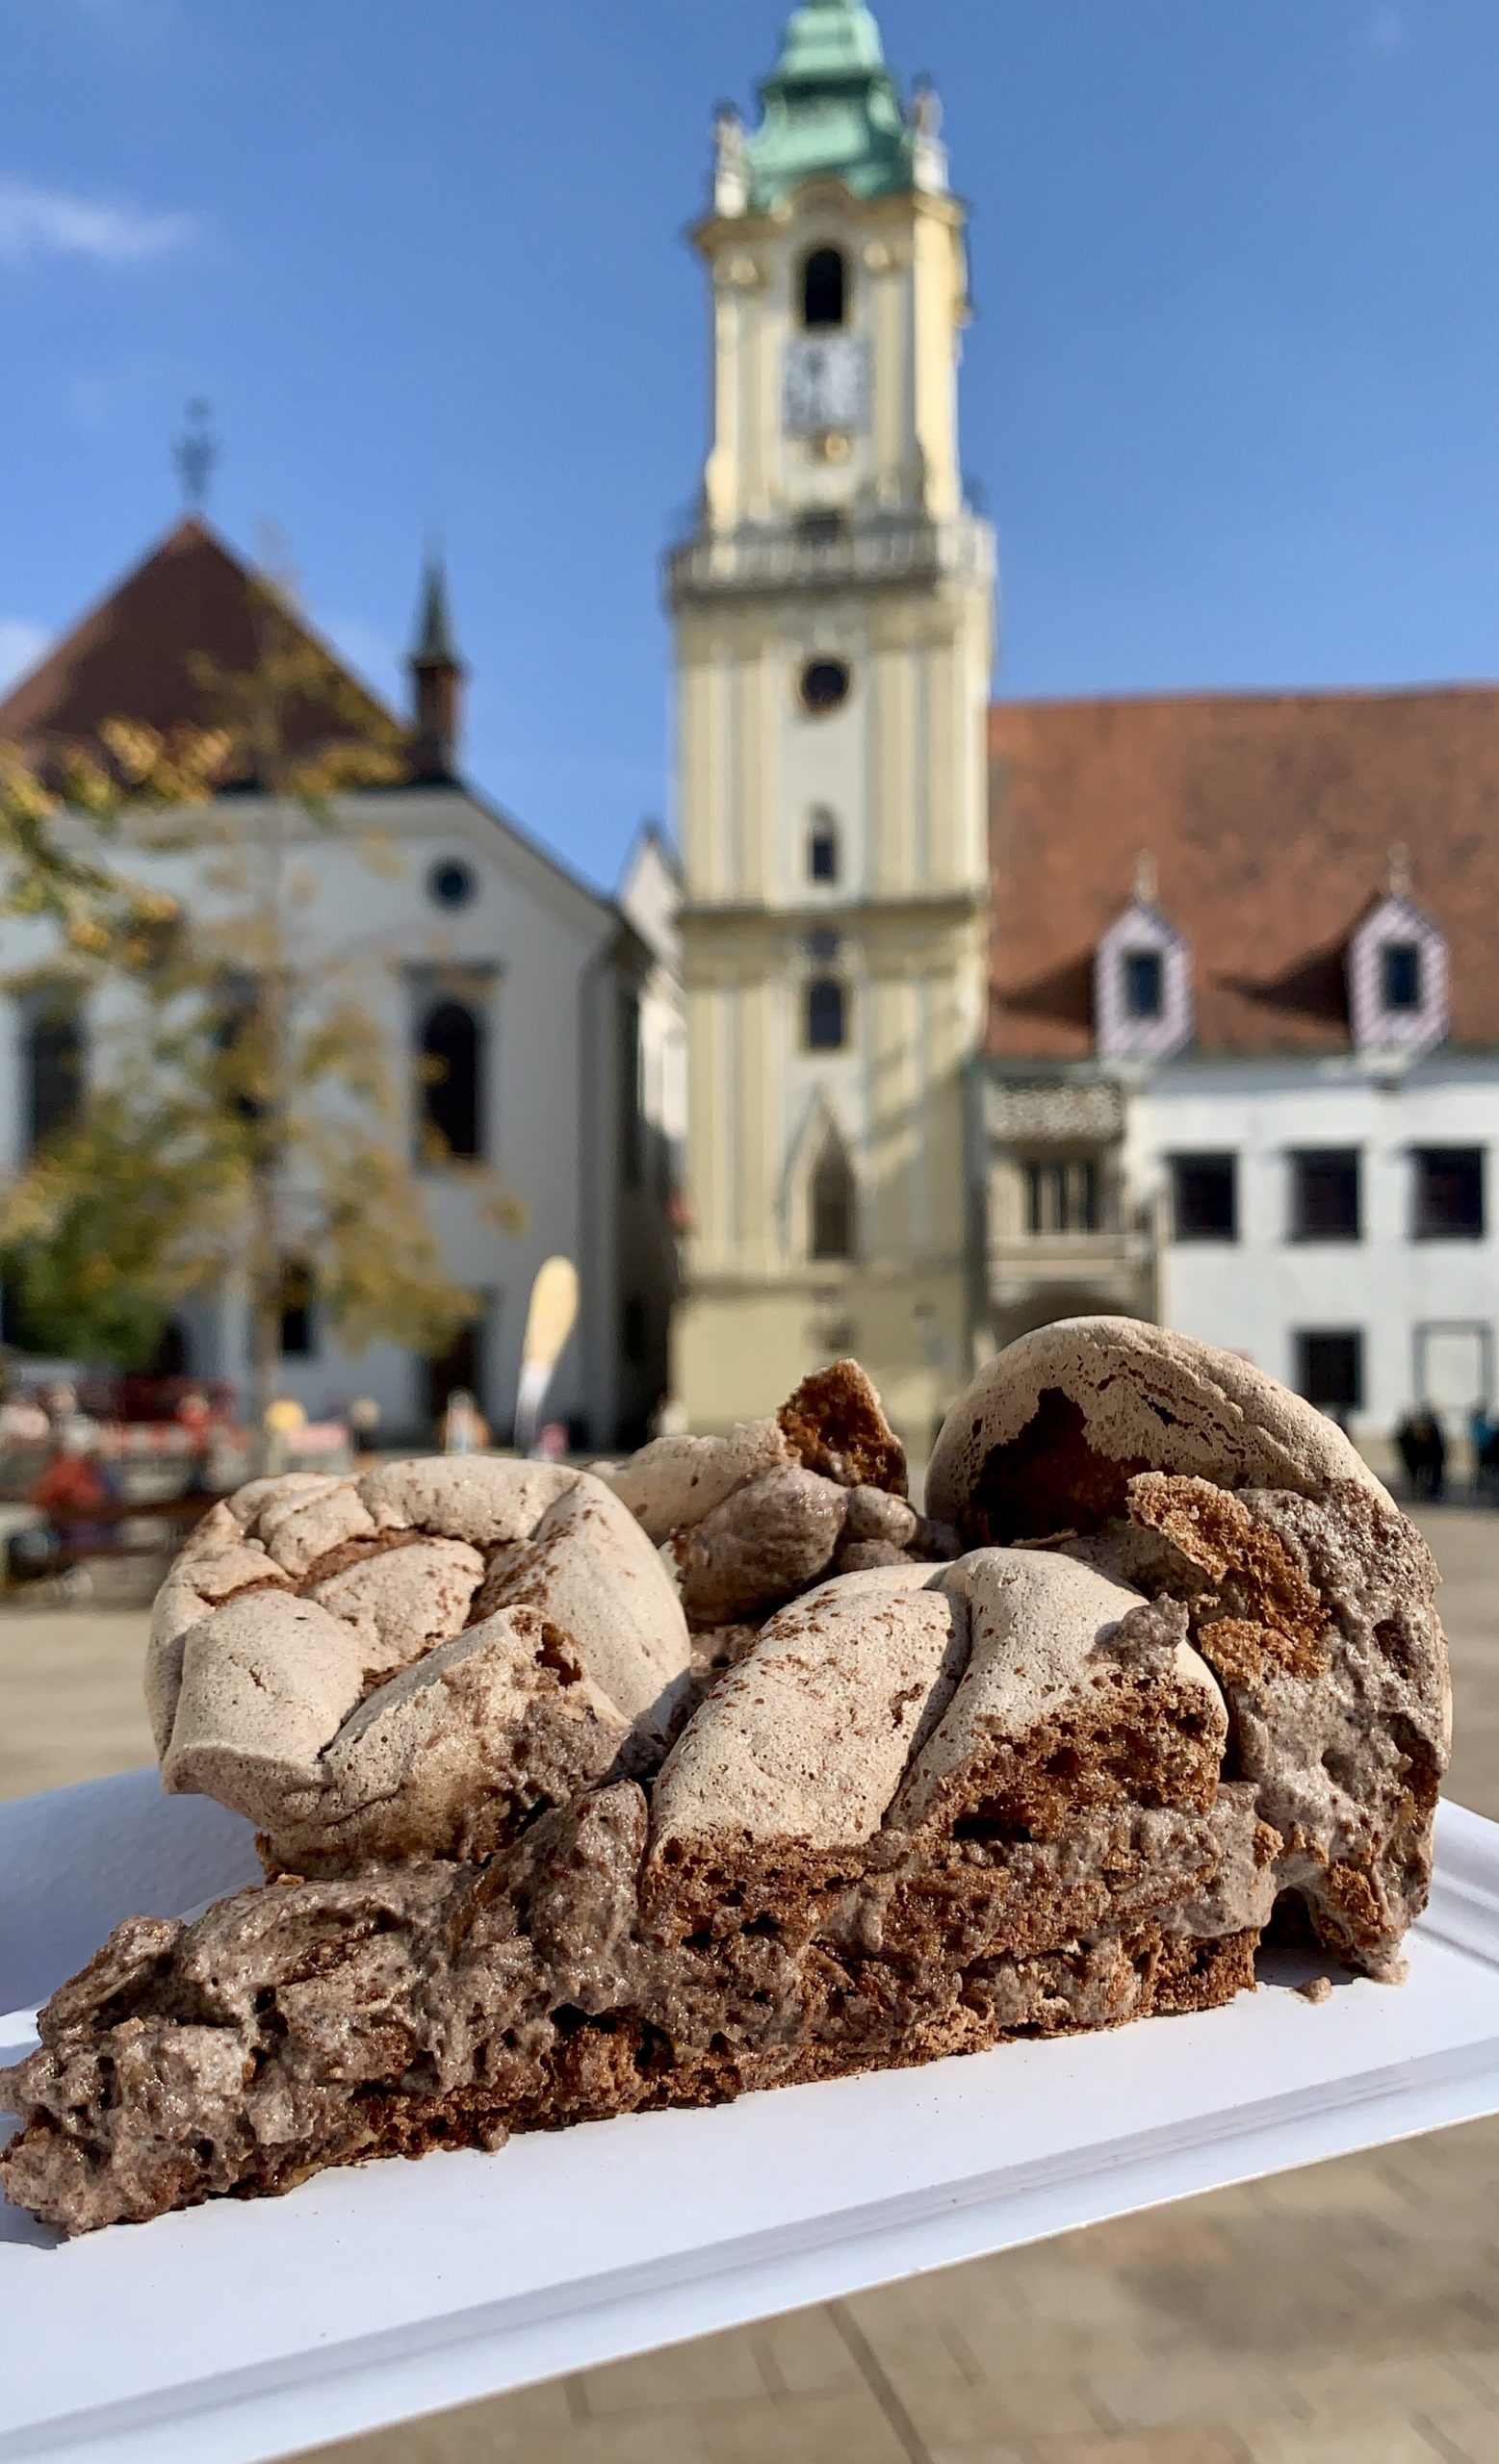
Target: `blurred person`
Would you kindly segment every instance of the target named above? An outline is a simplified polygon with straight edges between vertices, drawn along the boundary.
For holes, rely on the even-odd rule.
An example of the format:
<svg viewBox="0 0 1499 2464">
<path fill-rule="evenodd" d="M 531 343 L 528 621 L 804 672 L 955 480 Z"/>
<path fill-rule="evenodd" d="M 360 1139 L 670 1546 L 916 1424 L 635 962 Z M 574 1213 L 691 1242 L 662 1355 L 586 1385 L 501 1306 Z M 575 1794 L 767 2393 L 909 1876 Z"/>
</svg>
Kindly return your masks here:
<svg viewBox="0 0 1499 2464">
<path fill-rule="evenodd" d="M 375 1460 L 376 1442 L 381 1419 L 380 1405 L 374 1398 L 357 1398 L 349 1407 L 348 1418 L 356 1469 L 370 1468 Z"/>
<path fill-rule="evenodd" d="M 269 1472 L 273 1475 L 287 1470 L 293 1438 L 306 1424 L 306 1411 L 295 1399 L 283 1397 L 273 1400 L 265 1411 L 265 1424 L 268 1440 L 267 1451 Z"/>
<path fill-rule="evenodd" d="M 190 1485 L 194 1489 L 206 1488 L 208 1484 L 208 1469 L 212 1450 L 213 1425 L 212 1406 L 208 1396 L 199 1389 L 190 1388 L 179 1397 L 173 1416 L 188 1437 L 190 1450 Z"/>
<path fill-rule="evenodd" d="M 54 1447 L 61 1449 L 72 1442 L 86 1449 L 97 1438 L 99 1424 L 82 1410 L 76 1388 L 69 1382 L 60 1380 L 45 1388 L 41 1399 Z"/>
<path fill-rule="evenodd" d="M 451 1393 L 439 1424 L 440 1444 L 445 1453 L 469 1454 L 482 1450 L 491 1445 L 491 1432 L 471 1392 L 460 1389 Z"/>
<path fill-rule="evenodd" d="M 1438 1502 L 1444 1497 L 1447 1450 L 1445 1436 L 1438 1417 L 1428 1403 L 1422 1402 L 1417 1408 L 1414 1420 L 1416 1446 L 1416 1495 L 1432 1502 Z"/>
<path fill-rule="evenodd" d="M 1394 1431 L 1394 1441 L 1404 1471 L 1407 1497 L 1413 1498 L 1418 1494 L 1422 1470 L 1422 1438 L 1417 1412 L 1409 1406 L 1402 1413 Z"/>
<path fill-rule="evenodd" d="M 568 1430 L 563 1424 L 554 1421 L 544 1424 L 538 1432 L 533 1451 L 534 1459 L 552 1462 L 563 1461 L 568 1451 Z"/>
<path fill-rule="evenodd" d="M 111 1535 L 117 1490 L 108 1471 L 93 1453 L 89 1436 L 70 1429 L 58 1443 L 25 1501 L 46 1518 L 42 1525 L 12 1533 L 8 1546 L 8 1569 L 13 1578 L 31 1579 L 56 1571 L 70 1548 L 103 1544 Z"/>
<path fill-rule="evenodd" d="M 1468 1419 L 1468 1430 L 1472 1458 L 1472 1483 L 1475 1497 L 1481 1496 L 1484 1486 L 1484 1467 L 1486 1451 L 1493 1434 L 1493 1425 L 1486 1400 L 1480 1399 L 1471 1408 Z"/>
</svg>

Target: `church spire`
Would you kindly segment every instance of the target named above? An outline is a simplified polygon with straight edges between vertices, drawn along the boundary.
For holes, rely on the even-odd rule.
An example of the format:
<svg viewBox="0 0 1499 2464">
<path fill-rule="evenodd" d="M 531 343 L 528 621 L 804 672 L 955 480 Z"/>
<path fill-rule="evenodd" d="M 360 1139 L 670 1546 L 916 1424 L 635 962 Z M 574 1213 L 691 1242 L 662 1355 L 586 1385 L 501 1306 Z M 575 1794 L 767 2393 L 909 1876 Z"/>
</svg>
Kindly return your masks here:
<svg viewBox="0 0 1499 2464">
<path fill-rule="evenodd" d="M 466 670 L 454 647 L 445 564 L 435 549 L 427 553 L 423 578 L 415 640 L 408 660 L 413 682 L 412 752 L 414 774 L 420 783 L 440 783 L 453 779 L 459 731 L 462 685 Z"/>
</svg>

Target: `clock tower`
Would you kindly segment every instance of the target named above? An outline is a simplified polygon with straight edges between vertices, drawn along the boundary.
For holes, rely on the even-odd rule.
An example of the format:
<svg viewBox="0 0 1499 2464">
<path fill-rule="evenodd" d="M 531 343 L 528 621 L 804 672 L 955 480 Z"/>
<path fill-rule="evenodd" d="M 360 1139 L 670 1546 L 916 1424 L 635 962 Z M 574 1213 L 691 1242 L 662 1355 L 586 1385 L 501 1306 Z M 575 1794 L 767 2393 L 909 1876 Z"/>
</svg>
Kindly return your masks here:
<svg viewBox="0 0 1499 2464">
<path fill-rule="evenodd" d="M 692 1427 L 710 1429 L 769 1410 L 817 1360 L 853 1350 L 868 1367 L 909 1446 L 924 1454 L 938 1415 L 968 1372 L 969 1316 L 963 1123 L 965 1065 L 982 1039 L 988 957 L 987 717 L 993 658 L 994 542 L 965 500 L 958 446 L 958 366 L 969 302 L 963 208 L 949 191 L 935 93 L 902 99 L 863 0 L 805 0 L 790 18 L 753 129 L 720 112 L 710 212 L 693 233 L 711 289 L 712 427 L 695 526 L 668 559 L 676 656 L 678 808 L 684 863 L 683 945 L 689 1030 L 688 1262 L 673 1366 L 677 1399 Z"/>
</svg>

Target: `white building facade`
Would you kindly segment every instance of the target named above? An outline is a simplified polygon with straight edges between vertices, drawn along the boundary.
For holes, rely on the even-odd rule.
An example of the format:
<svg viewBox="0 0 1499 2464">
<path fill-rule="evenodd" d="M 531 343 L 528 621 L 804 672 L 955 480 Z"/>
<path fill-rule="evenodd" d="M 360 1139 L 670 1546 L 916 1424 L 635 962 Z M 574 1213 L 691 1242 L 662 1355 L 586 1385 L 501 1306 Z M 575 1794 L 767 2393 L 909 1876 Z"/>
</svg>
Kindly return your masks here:
<svg viewBox="0 0 1499 2464">
<path fill-rule="evenodd" d="M 202 817 L 200 847 L 129 857 L 131 875 L 170 893 L 208 933 L 233 922 L 269 831 L 285 831 L 285 958 L 304 1020 L 352 998 L 370 1022 L 395 1100 L 378 1132 L 414 1160 L 446 1273 L 472 1296 L 475 1318 L 440 1361 L 379 1340 L 358 1353 L 344 1348 L 318 1306 L 316 1254 L 308 1256 L 306 1297 L 285 1311 L 280 1388 L 315 1416 L 368 1396 L 392 1441 L 426 1437 L 451 1390 L 470 1388 L 502 1439 L 512 1425 L 529 1293 L 541 1263 L 560 1253 L 578 1265 L 582 1309 L 546 1408 L 587 1446 L 607 1447 L 643 1436 L 665 1387 L 682 1094 L 656 1061 L 673 973 L 649 889 L 649 852 L 637 850 L 630 886 L 640 922 L 582 884 L 452 771 L 455 696 L 435 695 L 439 741 L 414 761 L 411 781 L 339 798 L 328 816 L 277 811 L 251 788 L 219 800 Z M 79 630 L 100 672 L 82 693 L 75 636 L 0 705 L 0 737 L 52 745 L 113 709 L 163 725 L 170 713 L 139 685 L 130 707 L 132 644 L 157 595 L 186 622 L 207 603 L 209 629 L 225 630 L 246 570 L 200 523 L 185 523 Z M 65 969 L 39 996 L 24 992 L 0 1008 L 0 1152 L 17 1168 L 90 1076 L 106 1072 L 126 1030 L 122 1014 L 70 1001 Z M 247 1384 L 246 1310 L 233 1286 L 179 1311 L 163 1360 L 192 1376 Z M 423 663 L 459 673 L 431 596 L 417 654 L 416 749 L 435 697 L 424 691 Z M 0 966 L 7 974 L 46 957 L 34 931 L 13 924 L 0 934 Z"/>
<path fill-rule="evenodd" d="M 1374 695 L 1274 696 L 997 708 L 994 717 L 995 977 L 990 1040 L 970 1085 L 970 1193 L 985 1232 L 975 1276 L 975 1324 L 981 1348 L 1054 1317 L 1103 1308 L 1138 1314 L 1244 1354 L 1337 1417 L 1383 1468 L 1401 1417 L 1424 1404 L 1462 1442 L 1473 1411 L 1499 1403 L 1499 987 L 1490 922 L 1499 893 L 1499 692 L 1474 687 Z"/>
</svg>

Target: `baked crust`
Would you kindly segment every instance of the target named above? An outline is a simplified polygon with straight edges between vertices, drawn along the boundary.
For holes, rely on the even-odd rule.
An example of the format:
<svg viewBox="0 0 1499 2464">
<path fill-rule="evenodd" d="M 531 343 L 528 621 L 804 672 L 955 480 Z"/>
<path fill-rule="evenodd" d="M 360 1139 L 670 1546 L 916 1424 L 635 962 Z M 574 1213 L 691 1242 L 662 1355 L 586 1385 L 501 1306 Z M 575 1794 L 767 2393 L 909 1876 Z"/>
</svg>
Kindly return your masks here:
<svg viewBox="0 0 1499 2464">
<path fill-rule="evenodd" d="M 448 2145 L 497 2147 L 510 2131 L 838 2076 L 1223 2002 L 1252 1983 L 1261 1935 L 1293 1931 L 1375 1976 L 1397 1976 L 1402 1932 L 1424 1902 L 1451 1703 L 1426 1545 L 1334 1430 L 1240 1363 L 1130 1322 L 1084 1321 L 1027 1339 L 987 1371 L 943 1431 L 932 1478 L 967 1553 L 907 1504 L 873 1391 L 846 1363 L 808 1383 L 780 1419 L 718 1440 L 668 1440 L 598 1482 L 540 1466 L 401 1466 L 365 1483 L 259 1483 L 206 1520 L 164 1593 L 152 1678 L 168 1734 L 168 1776 L 245 1803 L 260 1784 L 241 1728 L 217 1764 L 211 1720 L 249 1701 L 273 1747 L 280 1880 L 224 1902 L 193 1923 L 133 1917 L 41 2014 L 41 2047 L 0 2082 L 24 2123 L 0 2164 L 10 2194 L 71 2232 L 207 2198 L 284 2190 L 324 2165 Z M 672 1611 L 655 1632 L 594 1631 L 599 1546 L 623 1530 Z"/>
</svg>

